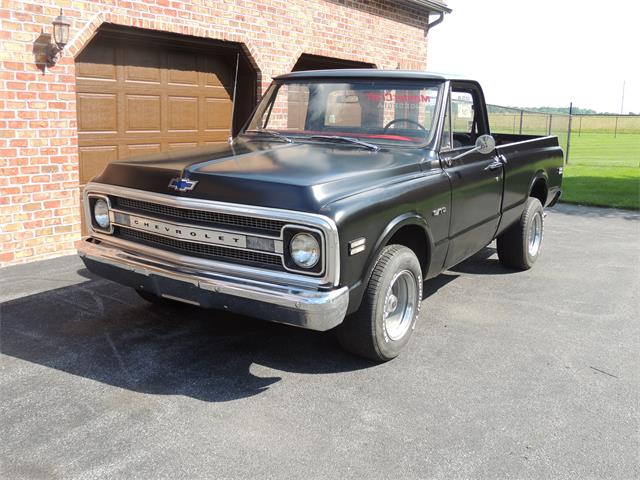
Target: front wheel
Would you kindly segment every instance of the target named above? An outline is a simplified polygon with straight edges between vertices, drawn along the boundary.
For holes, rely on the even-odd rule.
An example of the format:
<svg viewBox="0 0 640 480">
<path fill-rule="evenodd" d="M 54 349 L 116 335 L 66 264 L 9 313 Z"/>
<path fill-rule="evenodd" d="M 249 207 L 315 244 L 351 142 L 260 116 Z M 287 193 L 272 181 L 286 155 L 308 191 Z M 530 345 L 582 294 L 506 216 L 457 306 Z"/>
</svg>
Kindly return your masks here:
<svg viewBox="0 0 640 480">
<path fill-rule="evenodd" d="M 497 239 L 497 248 L 499 260 L 505 266 L 521 270 L 526 270 L 531 268 L 538 258 L 540 253 L 542 243 L 544 226 L 542 205 L 537 198 L 529 197 L 525 206 L 524 211 L 519 221 L 504 232 Z"/>
<path fill-rule="evenodd" d="M 422 297 L 422 274 L 420 264 L 414 252 L 408 248 L 400 245 L 391 245 L 384 248 L 377 262 L 370 279 L 359 310 L 344 321 L 337 329 L 338 338 L 342 346 L 353 353 L 377 361 L 387 361 L 396 357 L 407 343 L 414 329 Z"/>
</svg>

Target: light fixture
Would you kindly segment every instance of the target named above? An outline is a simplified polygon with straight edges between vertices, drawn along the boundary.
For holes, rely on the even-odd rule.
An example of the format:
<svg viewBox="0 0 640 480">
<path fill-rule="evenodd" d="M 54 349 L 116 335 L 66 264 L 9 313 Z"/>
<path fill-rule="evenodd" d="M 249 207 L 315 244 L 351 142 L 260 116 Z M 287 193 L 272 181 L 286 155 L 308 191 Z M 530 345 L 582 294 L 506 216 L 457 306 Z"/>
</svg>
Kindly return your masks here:
<svg viewBox="0 0 640 480">
<path fill-rule="evenodd" d="M 109 208 L 107 203 L 104 199 L 100 198 L 96 200 L 93 209 L 93 213 L 95 221 L 99 227 L 103 229 L 107 229 L 110 227 Z"/>
<path fill-rule="evenodd" d="M 292 239 L 290 245 L 290 253 L 292 258 L 296 265 L 303 268 L 308 269 L 313 267 L 317 264 L 320 257 L 320 246 L 317 240 L 312 234 L 302 232 L 295 235 Z"/>
<path fill-rule="evenodd" d="M 67 17 L 63 15 L 62 9 L 60 9 L 60 15 L 55 18 L 52 23 L 53 25 L 53 38 L 54 42 L 49 44 L 47 50 L 47 61 L 50 66 L 54 65 L 59 61 L 63 54 L 63 50 L 69 39 L 69 33 L 71 22 Z"/>
</svg>

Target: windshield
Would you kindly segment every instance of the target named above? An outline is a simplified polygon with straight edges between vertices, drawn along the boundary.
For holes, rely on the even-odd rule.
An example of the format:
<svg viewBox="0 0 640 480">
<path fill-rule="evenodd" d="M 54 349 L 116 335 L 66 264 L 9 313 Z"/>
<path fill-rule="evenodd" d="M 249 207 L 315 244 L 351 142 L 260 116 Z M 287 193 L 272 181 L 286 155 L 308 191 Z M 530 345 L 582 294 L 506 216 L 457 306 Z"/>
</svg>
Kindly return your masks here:
<svg viewBox="0 0 640 480">
<path fill-rule="evenodd" d="M 276 137 L 284 136 L 288 141 L 306 138 L 313 140 L 323 136 L 356 138 L 370 143 L 404 145 L 420 145 L 428 143 L 431 139 L 434 128 L 434 119 L 441 86 L 440 82 L 374 79 L 333 82 L 325 79 L 275 82 L 265 94 L 244 133 L 248 135 Z"/>
</svg>

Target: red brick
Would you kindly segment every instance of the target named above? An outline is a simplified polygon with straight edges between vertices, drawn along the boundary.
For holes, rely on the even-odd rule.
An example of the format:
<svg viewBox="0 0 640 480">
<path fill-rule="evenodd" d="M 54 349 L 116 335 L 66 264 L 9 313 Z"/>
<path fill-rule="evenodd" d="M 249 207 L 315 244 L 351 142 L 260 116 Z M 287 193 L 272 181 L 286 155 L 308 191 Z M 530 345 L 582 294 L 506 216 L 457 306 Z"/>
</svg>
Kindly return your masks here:
<svg viewBox="0 0 640 480">
<path fill-rule="evenodd" d="M 34 175 L 36 176 L 32 176 L 30 180 L 33 183 L 42 183 L 47 182 L 51 179 L 50 175 Z"/>
<path fill-rule="evenodd" d="M 0 264 L 8 264 L 14 260 L 15 258 L 15 253 L 13 252 L 6 252 L 2 251 L 4 252 L 0 252 Z"/>
<path fill-rule="evenodd" d="M 21 192 L 24 193 L 32 193 L 41 192 L 42 190 L 42 185 L 38 184 L 26 184 L 21 187 Z"/>
<path fill-rule="evenodd" d="M 18 72 L 20 73 L 16 73 L 15 77 L 17 80 L 26 81 L 31 81 L 36 80 L 37 76 L 33 73 L 28 73 Z"/>
<path fill-rule="evenodd" d="M 31 203 L 23 204 L 22 209 L 24 212 L 31 211 L 41 210 L 43 209 L 43 205 L 40 201 L 35 203 Z"/>
</svg>

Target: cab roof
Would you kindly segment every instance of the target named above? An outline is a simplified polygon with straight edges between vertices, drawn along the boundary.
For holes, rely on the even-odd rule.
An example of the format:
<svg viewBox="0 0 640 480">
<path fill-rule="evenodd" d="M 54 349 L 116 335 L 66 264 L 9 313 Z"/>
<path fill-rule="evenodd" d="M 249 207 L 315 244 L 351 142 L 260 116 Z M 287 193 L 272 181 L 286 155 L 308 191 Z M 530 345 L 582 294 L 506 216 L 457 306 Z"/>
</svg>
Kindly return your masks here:
<svg viewBox="0 0 640 480">
<path fill-rule="evenodd" d="M 442 81 L 451 80 L 464 80 L 465 78 L 455 75 L 419 71 L 405 70 L 385 70 L 361 68 L 363 69 L 346 69 L 314 70 L 293 72 L 275 77 L 275 80 L 302 79 L 335 78 L 368 78 L 391 79 L 400 79 L 404 80 L 408 79 L 419 80 L 438 80 Z"/>
</svg>

